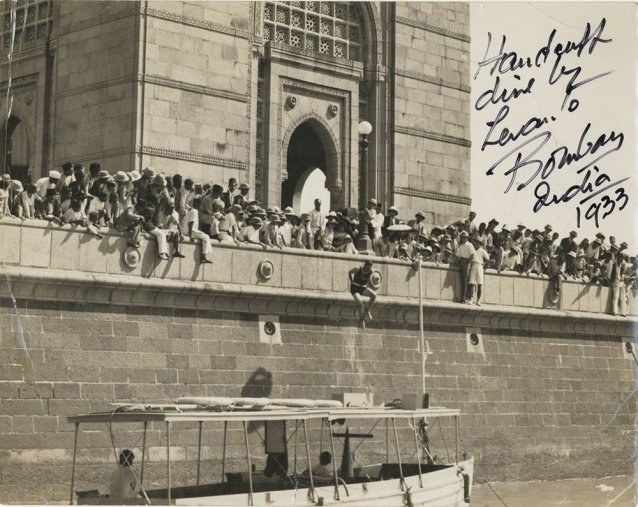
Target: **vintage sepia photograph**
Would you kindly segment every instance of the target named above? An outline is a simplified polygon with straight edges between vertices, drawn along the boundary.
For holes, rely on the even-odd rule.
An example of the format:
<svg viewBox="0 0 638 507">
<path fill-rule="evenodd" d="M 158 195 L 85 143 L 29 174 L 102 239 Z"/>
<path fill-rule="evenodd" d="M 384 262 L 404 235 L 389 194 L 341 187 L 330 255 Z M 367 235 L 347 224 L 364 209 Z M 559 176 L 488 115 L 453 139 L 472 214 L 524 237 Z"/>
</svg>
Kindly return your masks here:
<svg viewBox="0 0 638 507">
<path fill-rule="evenodd" d="M 0 505 L 110 505 L 474 507 L 635 507 L 638 503 L 638 340 L 638 192 L 637 175 L 638 5 L 631 2 L 521 2 L 118 0 L 1 0 L 0 5 Z"/>
</svg>

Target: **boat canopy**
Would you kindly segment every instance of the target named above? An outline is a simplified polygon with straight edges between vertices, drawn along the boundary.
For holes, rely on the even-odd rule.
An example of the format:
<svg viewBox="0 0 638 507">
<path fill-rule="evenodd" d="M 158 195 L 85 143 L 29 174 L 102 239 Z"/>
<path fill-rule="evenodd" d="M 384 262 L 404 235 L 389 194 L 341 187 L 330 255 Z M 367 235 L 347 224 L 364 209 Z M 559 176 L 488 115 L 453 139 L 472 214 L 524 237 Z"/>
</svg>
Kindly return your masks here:
<svg viewBox="0 0 638 507">
<path fill-rule="evenodd" d="M 252 421 L 299 420 L 324 419 L 332 420 L 345 419 L 406 419 L 434 417 L 459 416 L 461 410 L 436 407 L 426 409 L 406 410 L 394 408 L 379 407 L 363 408 L 356 407 L 330 408 L 287 408 L 279 406 L 271 409 L 253 410 L 208 410 L 184 404 L 166 405 L 119 404 L 111 411 L 99 412 L 81 415 L 68 416 L 68 422 L 73 423 L 124 423 L 161 421 L 166 422 L 243 421 L 247 422 Z"/>
</svg>

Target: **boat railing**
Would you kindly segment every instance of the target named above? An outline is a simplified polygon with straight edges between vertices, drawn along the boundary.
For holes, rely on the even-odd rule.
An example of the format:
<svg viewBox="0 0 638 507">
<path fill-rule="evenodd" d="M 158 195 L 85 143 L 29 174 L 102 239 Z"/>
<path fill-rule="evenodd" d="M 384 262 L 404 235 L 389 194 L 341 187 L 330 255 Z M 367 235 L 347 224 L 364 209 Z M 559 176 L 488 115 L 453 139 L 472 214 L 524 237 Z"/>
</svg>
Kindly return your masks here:
<svg viewBox="0 0 638 507">
<path fill-rule="evenodd" d="M 269 490 L 307 488 L 309 500 L 317 497 L 316 487 L 334 486 L 334 500 L 339 501 L 344 493 L 346 498 L 350 496 L 349 485 L 361 483 L 366 491 L 368 483 L 381 480 L 398 479 L 401 491 L 409 490 L 405 478 L 418 474 L 420 488 L 423 484 L 422 473 L 454 465 L 430 465 L 421 463 L 422 454 L 418 436 L 418 421 L 428 417 L 454 417 L 457 450 L 454 463 L 458 464 L 458 421 L 459 411 L 441 407 L 428 409 L 406 410 L 380 407 L 364 408 L 312 408 L 304 410 L 298 407 L 283 408 L 277 407 L 271 410 L 244 410 L 220 411 L 204 410 L 200 407 L 152 407 L 147 410 L 142 406 L 136 405 L 127 409 L 119 407 L 115 411 L 68 417 L 69 421 L 75 424 L 75 437 L 71 485 L 71 504 L 73 500 L 78 435 L 80 423 L 106 422 L 110 432 L 113 423 L 143 423 L 142 459 L 139 483 L 143 487 L 146 446 L 146 435 L 149 422 L 164 424 L 166 429 L 166 488 L 148 491 L 150 499 L 165 498 L 170 505 L 177 496 L 222 495 L 248 492 L 248 505 L 255 505 L 255 494 Z M 296 474 L 296 435 L 295 440 L 295 472 L 291 477 L 286 473 L 287 486 L 265 485 L 254 470 L 249 439 L 248 423 L 256 421 L 296 421 L 295 436 L 300 428 L 306 445 L 307 474 Z M 386 447 L 390 431 L 393 435 L 396 463 L 389 462 L 388 448 L 386 448 L 386 461 L 381 464 L 376 473 L 361 466 L 355 475 L 350 462 L 350 474 L 344 475 L 337 469 L 335 439 L 346 435 L 343 454 L 346 455 L 346 442 L 350 439 L 349 433 L 335 433 L 330 429 L 331 423 L 348 419 L 376 420 L 373 430 L 380 420 L 386 419 Z M 171 469 L 171 427 L 179 422 L 198 423 L 197 456 L 197 486 L 174 487 Z M 220 483 L 200 485 L 200 467 L 202 455 L 202 434 L 204 422 L 223 423 L 224 444 L 221 464 L 222 474 Z M 329 428 L 329 448 L 332 452 L 332 469 L 330 479 L 313 474 L 307 420 L 321 420 L 321 436 L 322 440 L 324 425 Z M 225 480 L 228 423 L 241 423 L 245 451 L 246 474 L 238 474 L 238 481 Z M 417 464 L 403 462 L 396 420 L 407 420 L 414 433 L 414 442 Z M 357 438 L 367 438 L 371 436 L 366 433 L 352 433 Z"/>
</svg>

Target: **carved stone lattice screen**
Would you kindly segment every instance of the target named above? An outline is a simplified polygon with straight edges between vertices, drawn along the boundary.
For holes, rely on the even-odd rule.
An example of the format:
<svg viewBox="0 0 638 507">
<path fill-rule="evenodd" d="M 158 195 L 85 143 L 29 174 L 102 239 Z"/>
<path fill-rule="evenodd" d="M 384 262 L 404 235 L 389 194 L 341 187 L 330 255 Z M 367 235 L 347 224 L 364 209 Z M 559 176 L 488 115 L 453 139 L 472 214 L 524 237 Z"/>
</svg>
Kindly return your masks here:
<svg viewBox="0 0 638 507">
<path fill-rule="evenodd" d="M 265 98 L 264 68 L 265 62 L 261 59 L 258 65 L 258 71 L 256 113 L 256 151 L 255 174 L 256 198 L 263 198 L 261 194 L 264 175 L 264 157 L 265 121 L 265 109 L 266 105 Z"/>
<path fill-rule="evenodd" d="M 37 41 L 46 39 L 51 30 L 52 16 L 52 0 L 29 1 L 23 0 L 19 0 L 15 9 L 15 37 L 14 48 L 17 49 L 24 45 L 29 45 Z M 6 1 L 1 3 L 2 7 L 1 33 L 0 42 L 3 48 L 9 47 L 11 40 L 11 36 L 13 23 L 11 10 L 12 8 L 12 2 Z"/>
<path fill-rule="evenodd" d="M 361 53 L 362 39 L 361 35 L 359 9 L 358 5 L 340 2 L 298 1 L 289 2 L 269 2 L 264 5 L 264 22 L 263 31 L 264 39 L 273 43 L 342 59 L 361 61 L 362 57 Z"/>
</svg>

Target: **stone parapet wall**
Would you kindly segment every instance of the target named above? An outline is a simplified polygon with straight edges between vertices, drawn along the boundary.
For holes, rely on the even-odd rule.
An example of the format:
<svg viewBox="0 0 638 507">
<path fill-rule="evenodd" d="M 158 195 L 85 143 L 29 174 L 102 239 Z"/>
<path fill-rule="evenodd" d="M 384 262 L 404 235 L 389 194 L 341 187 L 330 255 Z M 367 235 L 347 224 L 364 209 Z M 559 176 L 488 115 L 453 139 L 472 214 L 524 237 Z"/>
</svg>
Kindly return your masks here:
<svg viewBox="0 0 638 507">
<path fill-rule="evenodd" d="M 41 221 L 6 218 L 0 221 L 0 263 L 5 273 L 12 275 L 16 283 L 35 283 L 62 286 L 66 283 L 84 285 L 97 289 L 96 283 L 105 287 L 119 287 L 121 295 L 114 289 L 106 302 L 129 304 L 126 290 L 152 293 L 169 287 L 177 292 L 192 293 L 194 299 L 173 302 L 178 306 L 197 307 L 196 298 L 202 295 L 226 297 L 248 295 L 256 299 L 270 299 L 270 305 L 277 305 L 276 296 L 283 300 L 312 300 L 314 304 L 323 301 L 323 314 L 331 314 L 329 307 L 333 302 L 343 306 L 336 315 L 352 317 L 355 308 L 349 293 L 348 271 L 362 264 L 365 257 L 326 252 L 291 249 L 264 249 L 251 245 L 240 246 L 214 243 L 212 256 L 213 264 L 199 264 L 199 246 L 187 241 L 182 245 L 186 258 L 158 261 L 155 239 L 143 241 L 140 251 L 141 259 L 136 267 L 130 268 L 124 263 L 123 253 L 126 249 L 126 239 L 112 229 L 102 240 L 86 233 L 83 228 L 67 225 L 61 227 Z M 505 313 L 510 317 L 539 316 L 584 321 L 591 319 L 622 330 L 626 325 L 625 319 L 604 315 L 610 307 L 610 288 L 565 280 L 560 301 L 555 305 L 547 300 L 548 278 L 486 271 L 484 290 L 484 306 L 480 308 L 461 306 L 453 303 L 460 293 L 460 277 L 456 267 L 424 263 L 422 282 L 424 305 L 434 312 L 451 312 L 478 317 L 482 314 Z M 394 310 L 403 306 L 402 320 L 415 322 L 419 319 L 416 310 L 419 292 L 419 278 L 411 263 L 387 258 L 373 258 L 376 270 L 380 272 L 383 281 L 378 291 L 380 307 Z M 273 267 L 271 278 L 267 280 L 258 275 L 261 262 L 270 262 Z M 638 313 L 630 293 L 630 308 L 632 316 Z M 578 332 L 592 333 L 599 332 L 596 328 L 583 329 Z M 95 302 L 102 301 L 103 295 L 95 295 Z M 65 298 L 53 292 L 53 299 Z M 284 306 L 272 307 L 284 311 Z"/>
</svg>

